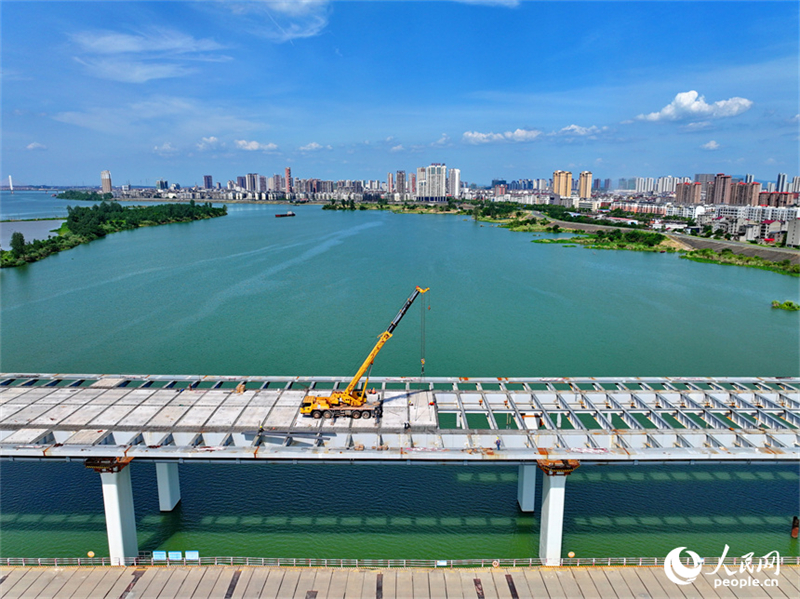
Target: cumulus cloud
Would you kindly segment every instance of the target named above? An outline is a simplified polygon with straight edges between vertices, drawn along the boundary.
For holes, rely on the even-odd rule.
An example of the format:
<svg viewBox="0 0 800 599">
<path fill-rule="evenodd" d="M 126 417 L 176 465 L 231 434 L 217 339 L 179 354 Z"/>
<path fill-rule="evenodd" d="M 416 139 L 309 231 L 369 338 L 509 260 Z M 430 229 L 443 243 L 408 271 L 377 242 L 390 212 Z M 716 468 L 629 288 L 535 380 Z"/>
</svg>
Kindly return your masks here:
<svg viewBox="0 0 800 599">
<path fill-rule="evenodd" d="M 476 145 L 479 144 L 503 142 L 525 142 L 534 140 L 543 133 L 538 130 L 517 129 L 514 131 L 508 131 L 504 133 L 483 133 L 475 131 L 467 131 L 462 136 L 462 142 Z"/>
<path fill-rule="evenodd" d="M 26 146 L 26 150 L 33 151 L 40 151 L 47 150 L 46 146 L 38 142 L 33 142 Z"/>
<path fill-rule="evenodd" d="M 220 145 L 218 138 L 212 136 L 208 137 L 203 137 L 200 142 L 196 144 L 199 151 L 200 150 L 210 150 L 214 149 Z"/>
<path fill-rule="evenodd" d="M 435 142 L 431 145 L 445 145 L 449 143 L 450 141 L 450 137 L 445 133 L 443 133 L 441 137 Z"/>
<path fill-rule="evenodd" d="M 720 146 L 716 141 L 712 140 L 707 143 L 702 145 L 701 144 L 701 148 L 707 150 L 715 150 L 719 149 Z"/>
<path fill-rule="evenodd" d="M 323 148 L 324 147 L 316 142 L 312 142 L 308 144 L 299 148 L 300 151 L 312 151 L 319 150 Z"/>
<path fill-rule="evenodd" d="M 673 121 L 686 119 L 707 118 L 719 118 L 736 116 L 750 109 L 753 104 L 752 100 L 736 97 L 708 104 L 705 100 L 704 96 L 700 96 L 697 91 L 692 90 L 687 92 L 678 93 L 672 102 L 657 112 L 646 114 L 641 114 L 635 117 L 639 120 L 652 121 Z"/>
<path fill-rule="evenodd" d="M 404 146 L 401 144 L 395 146 L 390 149 L 391 152 L 399 152 L 404 150 Z"/>
<path fill-rule="evenodd" d="M 236 147 L 243 150 L 252 151 L 262 150 L 263 151 L 274 151 L 279 147 L 273 143 L 263 144 L 257 141 L 235 140 Z"/>
<path fill-rule="evenodd" d="M 163 156 L 173 155 L 178 152 L 177 148 L 173 146 L 170 142 L 166 142 L 161 145 L 153 147 L 153 152 Z"/>
</svg>

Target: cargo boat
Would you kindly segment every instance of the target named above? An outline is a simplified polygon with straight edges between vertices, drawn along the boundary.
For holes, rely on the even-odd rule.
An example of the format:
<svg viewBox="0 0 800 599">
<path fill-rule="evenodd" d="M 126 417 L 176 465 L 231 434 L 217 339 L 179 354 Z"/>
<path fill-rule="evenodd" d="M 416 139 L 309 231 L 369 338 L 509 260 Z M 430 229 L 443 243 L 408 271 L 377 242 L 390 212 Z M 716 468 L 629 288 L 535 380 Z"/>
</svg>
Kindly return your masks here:
<svg viewBox="0 0 800 599">
<path fill-rule="evenodd" d="M 293 217 L 297 215 L 294 212 L 290 211 L 286 212 L 288 213 L 280 214 L 276 214 L 275 216 L 276 218 L 287 217 Z"/>
</svg>

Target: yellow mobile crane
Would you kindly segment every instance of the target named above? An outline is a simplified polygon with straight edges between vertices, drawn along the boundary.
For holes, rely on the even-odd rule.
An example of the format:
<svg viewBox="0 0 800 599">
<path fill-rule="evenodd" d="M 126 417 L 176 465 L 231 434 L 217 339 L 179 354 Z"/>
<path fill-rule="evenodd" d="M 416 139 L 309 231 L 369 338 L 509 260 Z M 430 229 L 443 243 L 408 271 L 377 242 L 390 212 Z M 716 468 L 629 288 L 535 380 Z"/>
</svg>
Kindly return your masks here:
<svg viewBox="0 0 800 599">
<path fill-rule="evenodd" d="M 372 366 L 375 358 L 389 338 L 418 295 L 426 293 L 429 288 L 423 289 L 417 286 L 386 330 L 378 337 L 378 341 L 346 388 L 342 391 L 333 391 L 330 396 L 317 396 L 309 395 L 304 398 L 300 410 L 301 415 L 311 416 L 316 419 L 323 418 L 331 418 L 337 416 L 349 416 L 355 419 L 362 418 L 380 417 L 382 413 L 382 406 L 380 402 L 367 403 L 366 398 L 369 373 L 360 390 L 358 387 L 360 380 Z"/>
</svg>

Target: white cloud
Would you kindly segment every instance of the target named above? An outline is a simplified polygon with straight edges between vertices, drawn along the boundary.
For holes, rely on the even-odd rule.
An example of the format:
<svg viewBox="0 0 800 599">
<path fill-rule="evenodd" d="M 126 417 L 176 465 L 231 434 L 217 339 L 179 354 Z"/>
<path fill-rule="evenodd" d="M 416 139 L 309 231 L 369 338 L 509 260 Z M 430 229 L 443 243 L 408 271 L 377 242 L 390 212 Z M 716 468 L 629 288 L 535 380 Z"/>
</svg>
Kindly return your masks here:
<svg viewBox="0 0 800 599">
<path fill-rule="evenodd" d="M 752 101 L 744 98 L 736 97 L 708 104 L 705 100 L 704 96 L 700 96 L 697 91 L 692 90 L 687 92 L 678 93 L 673 101 L 658 112 L 638 115 L 637 120 L 656 121 L 667 120 L 671 121 L 701 117 L 712 118 L 719 118 L 735 116 L 745 112 L 753 105 Z"/>
<path fill-rule="evenodd" d="M 701 148 L 707 150 L 715 150 L 719 149 L 720 146 L 716 141 L 712 140 L 707 143 L 702 145 L 701 144 Z"/>
<path fill-rule="evenodd" d="M 203 52 L 210 52 L 222 49 L 224 47 L 211 39 L 198 39 L 178 31 L 169 29 L 155 29 L 145 33 L 130 34 L 108 31 L 85 31 L 70 35 L 71 40 L 84 52 L 94 54 L 127 54 L 134 53 L 181 54 Z"/>
<path fill-rule="evenodd" d="M 256 141 L 236 140 L 235 139 L 235 143 L 238 148 L 249 151 L 255 151 L 259 150 L 268 151 L 273 151 L 277 150 L 278 146 L 273 143 L 263 144 Z"/>
<path fill-rule="evenodd" d="M 221 5 L 236 16 L 240 25 L 251 33 L 279 43 L 316 36 L 324 30 L 328 23 L 330 9 L 328 0 L 260 0 L 262 1 L 228 2 Z"/>
<path fill-rule="evenodd" d="M 40 151 L 47 150 L 46 146 L 40 143 L 36 142 L 33 142 L 26 146 L 26 150 L 33 151 Z"/>
<path fill-rule="evenodd" d="M 165 156 L 173 155 L 179 151 L 175 148 L 170 142 L 166 142 L 159 146 L 155 146 L 152 151 L 160 155 Z"/>
<path fill-rule="evenodd" d="M 450 141 L 450 137 L 445 133 L 443 133 L 441 137 L 435 142 L 431 145 L 445 145 L 449 143 Z"/>
<path fill-rule="evenodd" d="M 312 151 L 319 150 L 323 148 L 324 147 L 316 142 L 312 142 L 308 144 L 299 148 L 300 151 Z"/>
<path fill-rule="evenodd" d="M 196 144 L 198 150 L 212 150 L 216 148 L 221 145 L 217 137 L 211 136 L 209 137 L 203 137 L 200 142 Z"/>
<path fill-rule="evenodd" d="M 477 145 L 478 144 L 502 142 L 525 142 L 534 140 L 543 133 L 538 130 L 517 129 L 514 131 L 508 131 L 504 133 L 482 133 L 475 131 L 471 131 L 465 132 L 462 136 L 462 141 L 466 143 Z"/>
<path fill-rule="evenodd" d="M 693 131 L 706 129 L 712 126 L 711 121 L 700 121 L 698 122 L 692 122 L 685 125 L 683 129 L 687 131 Z"/>
<path fill-rule="evenodd" d="M 389 150 L 392 152 L 399 152 L 404 150 L 404 146 L 402 144 L 394 146 Z"/>
<path fill-rule="evenodd" d="M 69 37 L 80 55 L 74 57 L 76 61 L 85 66 L 91 75 L 100 78 L 129 83 L 142 83 L 152 80 L 187 76 L 197 71 L 187 66 L 186 61 L 220 62 L 231 59 L 216 52 L 224 47 L 211 39 L 197 39 L 174 29 L 153 29 L 149 31 L 132 34 L 105 30 L 77 32 Z"/>
<path fill-rule="evenodd" d="M 573 124 L 561 129 L 558 133 L 559 135 L 572 136 L 594 136 L 608 129 L 606 127 L 596 127 L 598 126 L 583 127 Z"/>
</svg>

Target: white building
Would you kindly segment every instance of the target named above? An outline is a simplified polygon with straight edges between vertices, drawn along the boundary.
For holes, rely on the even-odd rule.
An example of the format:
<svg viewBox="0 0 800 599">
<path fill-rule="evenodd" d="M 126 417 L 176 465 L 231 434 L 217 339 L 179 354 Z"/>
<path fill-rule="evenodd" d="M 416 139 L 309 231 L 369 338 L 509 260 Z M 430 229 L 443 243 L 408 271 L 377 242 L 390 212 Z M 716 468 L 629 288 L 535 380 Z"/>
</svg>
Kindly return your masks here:
<svg viewBox="0 0 800 599">
<path fill-rule="evenodd" d="M 449 195 L 455 198 L 459 198 L 461 189 L 460 169 L 455 169 L 450 169 L 450 171 L 448 178 L 448 187 Z"/>
</svg>

